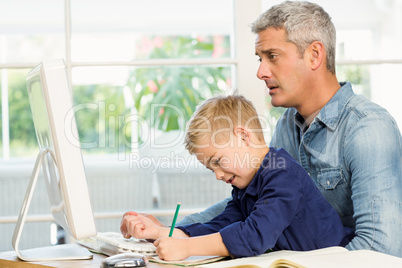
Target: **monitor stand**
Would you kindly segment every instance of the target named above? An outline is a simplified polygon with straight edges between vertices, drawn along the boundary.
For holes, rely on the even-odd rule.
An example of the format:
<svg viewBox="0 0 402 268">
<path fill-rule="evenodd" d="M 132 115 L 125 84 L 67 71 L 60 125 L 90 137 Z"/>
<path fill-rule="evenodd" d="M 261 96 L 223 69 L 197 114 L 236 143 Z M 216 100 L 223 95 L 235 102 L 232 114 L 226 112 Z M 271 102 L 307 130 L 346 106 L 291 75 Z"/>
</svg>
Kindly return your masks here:
<svg viewBox="0 0 402 268">
<path fill-rule="evenodd" d="M 17 255 L 21 260 L 28 261 L 46 261 L 59 260 L 92 259 L 93 255 L 85 248 L 76 244 L 67 244 L 20 250 L 19 248 L 19 244 L 29 208 L 37 181 L 40 169 L 44 158 L 47 153 L 51 154 L 57 168 L 56 158 L 52 150 L 48 149 L 43 149 L 38 154 L 23 203 L 14 232 L 12 240 L 12 245 L 15 250 Z"/>
</svg>

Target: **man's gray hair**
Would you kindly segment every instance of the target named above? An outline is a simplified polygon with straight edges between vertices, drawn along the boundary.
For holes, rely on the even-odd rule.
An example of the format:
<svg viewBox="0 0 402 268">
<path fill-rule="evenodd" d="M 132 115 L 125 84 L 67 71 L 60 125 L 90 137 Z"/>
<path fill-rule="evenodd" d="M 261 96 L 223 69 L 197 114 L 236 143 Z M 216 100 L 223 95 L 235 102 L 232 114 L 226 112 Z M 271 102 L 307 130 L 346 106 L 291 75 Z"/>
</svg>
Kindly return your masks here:
<svg viewBox="0 0 402 268">
<path fill-rule="evenodd" d="M 299 2 L 287 1 L 272 7 L 260 15 L 254 23 L 252 23 L 251 28 L 252 32 L 257 34 L 266 29 L 272 27 L 276 29 L 284 29 L 286 32 L 288 41 L 295 44 L 301 57 L 303 56 L 305 50 L 312 42 L 317 41 L 322 42 L 327 53 L 327 68 L 331 73 L 335 74 L 335 58 L 336 32 L 335 28 L 328 13 L 320 6 L 314 3 L 306 2 Z"/>
</svg>

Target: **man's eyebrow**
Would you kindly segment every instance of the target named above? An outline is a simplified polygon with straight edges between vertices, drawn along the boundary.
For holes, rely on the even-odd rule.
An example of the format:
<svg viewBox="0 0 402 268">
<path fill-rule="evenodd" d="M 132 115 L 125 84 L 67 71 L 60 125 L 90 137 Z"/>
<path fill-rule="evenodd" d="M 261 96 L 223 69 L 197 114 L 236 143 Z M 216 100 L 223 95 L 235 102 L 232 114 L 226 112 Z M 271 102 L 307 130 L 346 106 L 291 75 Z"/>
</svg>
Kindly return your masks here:
<svg viewBox="0 0 402 268">
<path fill-rule="evenodd" d="M 258 52 L 256 50 L 255 55 L 258 56 L 260 55 L 272 53 L 275 49 L 269 49 L 265 50 L 262 50 Z"/>
<path fill-rule="evenodd" d="M 274 52 L 276 51 L 274 50 L 278 50 L 274 48 L 272 49 L 262 50 L 261 53 L 264 54 L 268 54 Z"/>
</svg>

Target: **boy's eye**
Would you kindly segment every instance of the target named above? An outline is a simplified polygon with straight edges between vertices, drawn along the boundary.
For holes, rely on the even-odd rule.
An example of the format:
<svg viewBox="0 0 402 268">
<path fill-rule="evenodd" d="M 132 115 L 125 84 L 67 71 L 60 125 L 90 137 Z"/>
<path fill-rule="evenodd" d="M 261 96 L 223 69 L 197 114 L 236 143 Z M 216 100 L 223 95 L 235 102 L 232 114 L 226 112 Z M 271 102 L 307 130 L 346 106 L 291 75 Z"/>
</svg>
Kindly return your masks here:
<svg viewBox="0 0 402 268">
<path fill-rule="evenodd" d="M 218 159 L 213 161 L 212 160 L 211 165 L 213 167 L 217 167 L 219 164 L 220 159 Z"/>
</svg>

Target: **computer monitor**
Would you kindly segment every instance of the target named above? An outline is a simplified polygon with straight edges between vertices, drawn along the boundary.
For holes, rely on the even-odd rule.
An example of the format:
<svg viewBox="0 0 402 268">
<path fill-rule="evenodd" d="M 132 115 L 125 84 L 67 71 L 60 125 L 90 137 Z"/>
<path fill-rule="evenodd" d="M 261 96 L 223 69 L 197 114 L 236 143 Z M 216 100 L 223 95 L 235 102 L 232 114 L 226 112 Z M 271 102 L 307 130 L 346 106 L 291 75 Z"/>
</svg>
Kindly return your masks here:
<svg viewBox="0 0 402 268">
<path fill-rule="evenodd" d="M 96 235 L 96 230 L 81 152 L 69 85 L 63 59 L 43 62 L 29 72 L 27 76 L 27 87 L 34 125 L 39 147 L 39 151 L 31 178 L 13 235 L 12 244 L 19 258 L 28 261 L 38 261 L 72 259 L 88 259 L 93 257 L 87 249 L 75 244 L 56 245 L 23 250 L 19 249 L 19 243 L 29 207 L 41 169 L 45 182 L 50 203 L 50 210 L 56 223 L 63 227 L 76 240 Z"/>
</svg>

